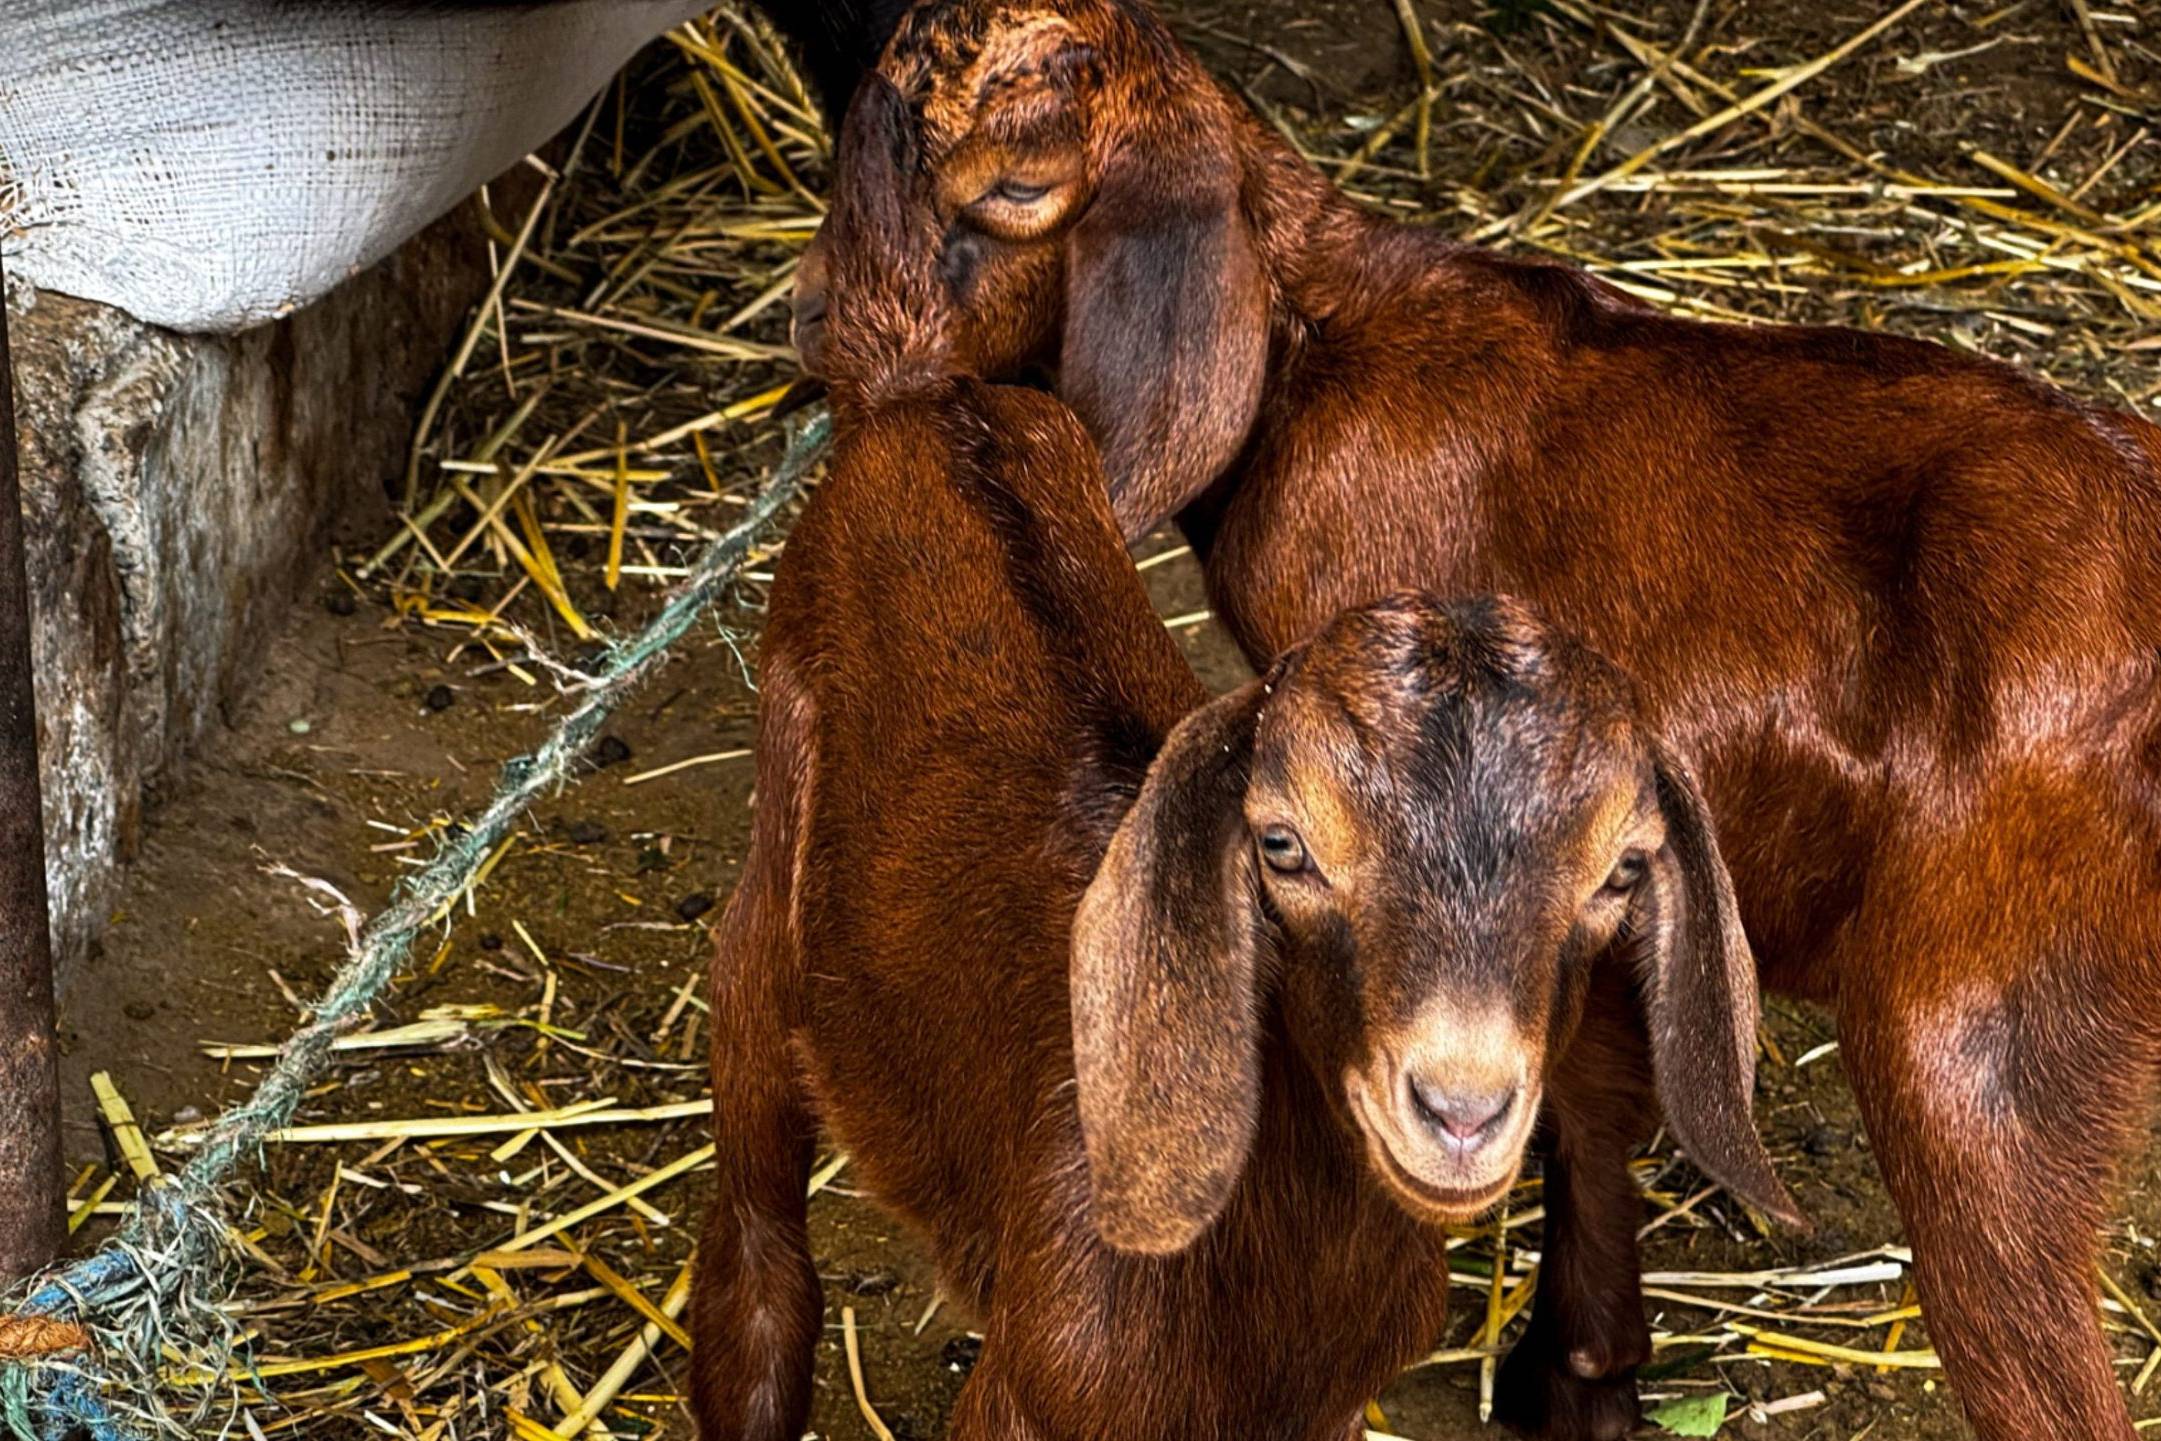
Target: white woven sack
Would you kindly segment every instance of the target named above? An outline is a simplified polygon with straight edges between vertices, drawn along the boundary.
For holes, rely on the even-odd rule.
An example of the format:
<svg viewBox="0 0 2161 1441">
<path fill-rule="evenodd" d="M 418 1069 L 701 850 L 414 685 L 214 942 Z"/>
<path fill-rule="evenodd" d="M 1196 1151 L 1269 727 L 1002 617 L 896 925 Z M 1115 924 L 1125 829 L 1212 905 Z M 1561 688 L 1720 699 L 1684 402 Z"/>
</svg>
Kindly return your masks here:
<svg viewBox="0 0 2161 1441">
<path fill-rule="evenodd" d="M 706 8 L 710 0 L 557 0 L 469 8 L 402 0 L 0 0 L 0 254 L 33 284 L 114 304 L 146 320 L 185 331 L 237 330 L 306 303 L 379 258 L 567 124 L 643 43 Z"/>
</svg>

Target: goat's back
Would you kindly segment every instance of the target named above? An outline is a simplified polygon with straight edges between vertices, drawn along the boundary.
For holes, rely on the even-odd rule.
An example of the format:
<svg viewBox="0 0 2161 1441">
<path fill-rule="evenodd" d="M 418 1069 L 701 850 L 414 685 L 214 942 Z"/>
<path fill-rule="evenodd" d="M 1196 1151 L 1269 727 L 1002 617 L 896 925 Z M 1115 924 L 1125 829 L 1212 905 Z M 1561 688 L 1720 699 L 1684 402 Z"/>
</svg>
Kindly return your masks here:
<svg viewBox="0 0 2161 1441">
<path fill-rule="evenodd" d="M 1898 336 L 1831 328 L 1713 325 L 1650 312 L 1578 271 L 1487 255 L 1373 223 L 1380 260 L 1325 330 L 1278 372 L 1227 499 L 1206 522 L 1211 595 L 1250 655 L 1270 655 L 1342 607 L 1396 585 L 1523 594 L 1629 671 L 1650 713 L 1702 770 L 1768 984 L 1824 997 L 1838 982 L 1814 964 L 1865 891 L 1868 861 L 1887 828 L 2021 765 L 2106 776 L 2126 823 L 2161 824 L 2161 683 L 2161 432 L 2138 417 L 2083 403 L 2010 366 Z"/>
<path fill-rule="evenodd" d="M 954 379 L 845 423 L 830 473 L 790 538 L 773 593 L 764 657 L 808 704 L 795 896 L 807 990 L 808 1070 L 824 1121 L 845 1141 L 872 1190 L 933 1232 L 957 1281 L 976 1289 L 1003 1181 L 1028 1169 L 1015 1152 L 1071 1075 L 1067 945 L 1073 909 L 1164 733 L 1205 695 L 1151 607 L 1115 528 L 1096 456 L 1078 422 L 1055 399 L 1030 391 Z"/>
</svg>

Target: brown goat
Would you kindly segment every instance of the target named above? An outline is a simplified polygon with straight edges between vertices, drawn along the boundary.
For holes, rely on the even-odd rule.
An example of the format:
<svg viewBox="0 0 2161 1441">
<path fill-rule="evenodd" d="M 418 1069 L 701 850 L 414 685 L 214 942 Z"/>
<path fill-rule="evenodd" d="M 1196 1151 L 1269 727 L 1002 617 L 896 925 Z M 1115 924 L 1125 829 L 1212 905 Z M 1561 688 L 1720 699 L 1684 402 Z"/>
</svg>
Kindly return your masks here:
<svg viewBox="0 0 2161 1441">
<path fill-rule="evenodd" d="M 1770 1211 L 1792 1215 L 1749 1123 L 1756 1012 L 1753 963 L 1693 779 L 1639 720 L 1619 674 L 1509 601 L 1395 596 L 1344 614 L 1254 683 L 1209 701 L 1149 604 L 1115 522 L 1101 465 L 1079 422 L 1051 396 L 965 377 L 943 345 L 930 195 L 911 193 L 913 126 L 896 92 L 874 78 L 851 110 L 826 245 L 837 450 L 781 561 L 762 647 L 756 819 L 749 858 L 721 926 L 710 999 L 718 1184 L 699 1251 L 693 1408 L 706 1441 L 795 1441 L 805 1425 L 821 1306 L 805 1233 L 805 1189 L 820 1121 L 849 1150 L 859 1182 L 928 1238 L 948 1294 L 979 1309 L 987 1344 L 952 1418 L 956 1438 L 1314 1439 L 1356 1437 L 1362 1403 L 1441 1335 L 1445 1223 L 1481 1213 L 1515 1180 L 1537 1117 L 1580 1114 L 1548 1189 L 1624 1225 L 1551 1235 L 1548 1272 L 1609 1267 L 1640 1206 L 1623 1164 L 1651 1124 L 1653 1079 L 1693 1156 Z M 1587 1376 L 1627 1369 L 1649 1349 L 1643 1320 L 1539 1313 Z M 1606 1391 L 1593 1404 L 1625 1426 L 1633 1397 Z"/>
<path fill-rule="evenodd" d="M 1742 912 L 1769 985 L 1830 1004 L 1884 1176 L 1907 1224 L 1932 1334 L 1971 1422 L 1985 1441 L 2132 1441 L 2093 1299 L 2094 1233 L 2111 1177 L 2141 1135 L 2161 1052 L 2161 432 L 2141 419 L 2084 404 L 2005 366 L 1910 340 L 1838 329 L 1709 325 L 1658 315 L 1578 270 L 1499 257 L 1361 212 L 1210 79 L 1139 0 L 923 0 L 897 31 L 882 66 L 913 104 L 945 224 L 941 265 L 958 350 L 993 377 L 1043 365 L 1103 447 L 1115 508 L 1129 537 L 1175 512 L 1204 559 L 1213 601 L 1258 666 L 1337 611 L 1404 586 L 1515 592 L 1616 660 L 1698 775 L 1731 854 Z M 1504 1414 L 1530 1432 L 1569 1437 L 1578 1378 L 1540 1334 L 1548 1306 L 1637 1326 L 1637 1279 L 1617 1272 L 1547 1275 Z M 1550 1213 L 1626 1251 L 1619 1211 L 1568 1220 L 1565 1200 Z M 819 353 L 814 256 L 801 311 L 808 359 Z"/>
</svg>

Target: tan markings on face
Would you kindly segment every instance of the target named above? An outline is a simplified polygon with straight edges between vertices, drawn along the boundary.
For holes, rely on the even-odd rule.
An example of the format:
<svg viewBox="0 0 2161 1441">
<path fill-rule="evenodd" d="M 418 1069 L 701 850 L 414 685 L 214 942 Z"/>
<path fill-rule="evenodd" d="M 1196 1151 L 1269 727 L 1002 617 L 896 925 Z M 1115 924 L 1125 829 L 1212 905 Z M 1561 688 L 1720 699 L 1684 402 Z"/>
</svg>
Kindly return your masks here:
<svg viewBox="0 0 2161 1441">
<path fill-rule="evenodd" d="M 1520 1172 L 1520 1152 L 1515 1169 L 1491 1184 L 1465 1189 L 1438 1189 L 1429 1185 L 1406 1168 L 1384 1136 L 1383 1107 L 1355 1070 L 1346 1070 L 1344 1079 L 1352 1110 L 1365 1141 L 1369 1162 L 1399 1203 L 1411 1215 L 1426 1222 L 1444 1224 L 1468 1222 L 1490 1210 L 1509 1189 Z"/>
<path fill-rule="evenodd" d="M 1334 887 L 1351 881 L 1363 864 L 1372 841 L 1372 825 L 1363 823 L 1341 779 L 1355 753 L 1355 740 L 1341 723 L 1330 720 L 1307 698 L 1293 693 L 1279 695 L 1262 718 L 1270 744 L 1282 758 L 1281 795 L 1257 794 L 1249 804 L 1249 820 L 1259 825 L 1282 819 L 1297 827 L 1315 866 Z"/>
<path fill-rule="evenodd" d="M 978 197 L 985 189 L 999 178 L 1005 159 L 1003 148 L 971 135 L 946 156 L 935 172 L 935 184 L 941 221 L 945 221 Z"/>
<path fill-rule="evenodd" d="M 1352 881 L 1359 864 L 1366 829 L 1359 826 L 1335 779 L 1328 767 L 1294 755 L 1285 769 L 1291 823 L 1298 827 L 1314 865 L 1332 885 Z"/>
<path fill-rule="evenodd" d="M 1663 820 L 1654 807 L 1638 807 L 1642 795 L 1634 776 L 1628 776 L 1605 789 L 1579 829 L 1575 868 L 1580 896 L 1589 896 L 1606 883 L 1615 860 L 1629 849 L 1654 850 L 1663 842 Z"/>
<path fill-rule="evenodd" d="M 1379 1040 L 1363 1067 L 1347 1069 L 1344 1080 L 1352 1112 L 1365 1136 L 1370 1159 L 1382 1179 L 1413 1214 L 1449 1221 L 1468 1219 L 1488 1209 L 1518 1176 L 1541 1102 L 1542 1047 L 1524 1034 L 1504 1000 L 1470 1006 L 1443 994 L 1427 1001 L 1411 1022 Z M 1445 1108 L 1455 1102 L 1506 1098 L 1507 1107 L 1483 1142 L 1467 1151 L 1438 1138 L 1411 1098 L 1414 1081 L 1429 1100 Z"/>
<path fill-rule="evenodd" d="M 1521 1085 L 1535 1070 L 1531 1050 L 1511 1006 L 1503 998 L 1468 1006 L 1454 996 L 1443 992 L 1423 1003 L 1412 1021 L 1388 1046 L 1406 1077 L 1413 1075 L 1445 1092 L 1457 1094 L 1500 1094 Z"/>
</svg>

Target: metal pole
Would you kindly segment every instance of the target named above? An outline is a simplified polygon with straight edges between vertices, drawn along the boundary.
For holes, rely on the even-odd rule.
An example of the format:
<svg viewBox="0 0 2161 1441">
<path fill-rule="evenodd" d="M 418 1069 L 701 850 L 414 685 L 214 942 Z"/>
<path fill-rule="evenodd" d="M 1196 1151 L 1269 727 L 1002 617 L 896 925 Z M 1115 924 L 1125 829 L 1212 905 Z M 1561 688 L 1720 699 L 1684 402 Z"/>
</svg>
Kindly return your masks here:
<svg viewBox="0 0 2161 1441">
<path fill-rule="evenodd" d="M 52 1260 L 64 1238 L 56 1041 L 30 633 L 30 617 L 3 275 L 0 275 L 0 1278 L 20 1277 Z"/>
</svg>

